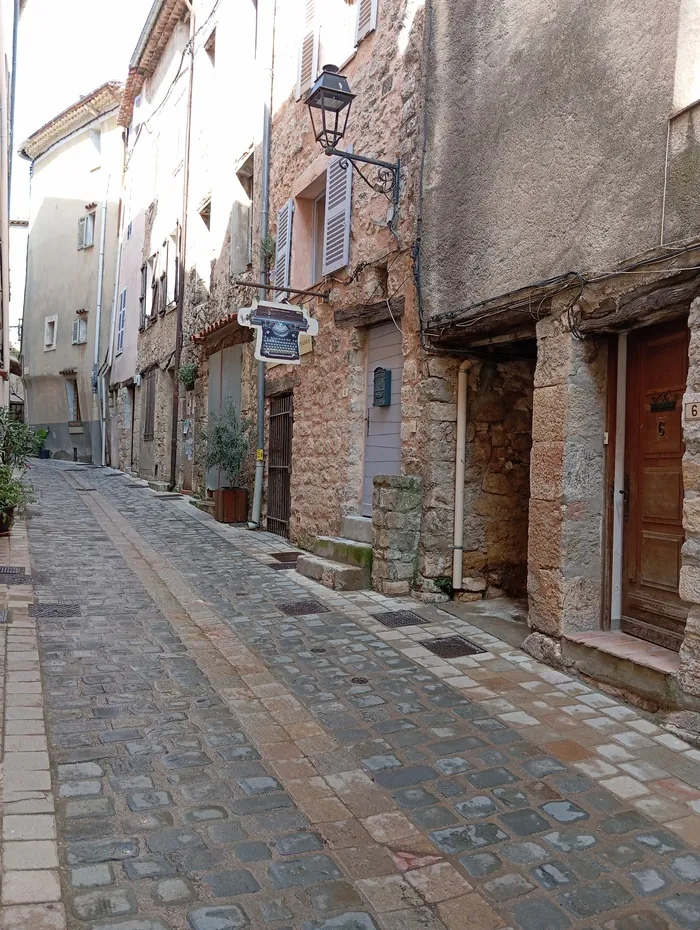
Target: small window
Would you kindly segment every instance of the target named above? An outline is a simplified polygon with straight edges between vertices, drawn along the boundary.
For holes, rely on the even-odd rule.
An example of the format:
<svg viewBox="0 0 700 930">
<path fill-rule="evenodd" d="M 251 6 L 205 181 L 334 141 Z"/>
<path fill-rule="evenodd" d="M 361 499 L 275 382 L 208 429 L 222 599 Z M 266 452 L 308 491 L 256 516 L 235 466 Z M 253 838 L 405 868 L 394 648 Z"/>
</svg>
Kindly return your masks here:
<svg viewBox="0 0 700 930">
<path fill-rule="evenodd" d="M 87 319 L 83 317 L 79 317 L 72 323 L 72 336 L 71 341 L 73 345 L 78 345 L 87 343 L 88 339 L 88 328 Z"/>
<path fill-rule="evenodd" d="M 67 407 L 68 411 L 68 420 L 71 425 L 81 423 L 81 418 L 78 387 L 76 379 L 67 379 L 66 382 Z"/>
<path fill-rule="evenodd" d="M 199 209 L 199 214 L 207 229 L 210 230 L 211 218 L 211 197 L 208 197 L 202 204 Z"/>
<path fill-rule="evenodd" d="M 216 34 L 216 29 L 214 29 L 206 42 L 204 47 L 210 60 L 213 66 L 215 63 Z"/>
<path fill-rule="evenodd" d="M 132 235 L 132 222 L 130 221 L 127 226 L 126 235 L 126 237 L 127 241 L 131 239 Z"/>
<path fill-rule="evenodd" d="M 125 322 L 127 299 L 127 290 L 126 288 L 122 290 L 119 299 L 118 324 L 117 333 L 116 355 L 122 354 L 124 343 Z"/>
<path fill-rule="evenodd" d="M 144 425 L 143 440 L 150 441 L 154 440 L 155 406 L 156 370 L 153 370 L 143 376 L 142 383 L 142 412 Z"/>
<path fill-rule="evenodd" d="M 90 212 L 79 219 L 78 228 L 78 250 L 86 249 L 92 247 L 94 244 L 95 220 L 95 212 Z"/>
<path fill-rule="evenodd" d="M 56 347 L 57 323 L 57 316 L 53 316 L 45 318 L 44 343 L 44 351 L 54 350 Z"/>
</svg>

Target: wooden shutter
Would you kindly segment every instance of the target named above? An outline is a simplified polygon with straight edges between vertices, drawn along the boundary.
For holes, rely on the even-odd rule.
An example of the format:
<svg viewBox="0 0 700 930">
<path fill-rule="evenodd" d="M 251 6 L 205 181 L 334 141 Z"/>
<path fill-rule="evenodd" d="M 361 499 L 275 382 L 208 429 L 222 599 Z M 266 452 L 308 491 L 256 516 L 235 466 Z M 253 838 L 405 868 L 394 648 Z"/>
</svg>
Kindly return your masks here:
<svg viewBox="0 0 700 930">
<path fill-rule="evenodd" d="M 296 99 L 299 99 L 303 93 L 311 87 L 318 73 L 319 43 L 319 29 L 316 17 L 316 0 L 305 0 L 304 21 L 299 51 L 297 87 Z"/>
<path fill-rule="evenodd" d="M 279 211 L 277 217 L 277 229 L 276 252 L 274 274 L 274 284 L 276 288 L 288 287 L 290 282 L 292 232 L 292 224 L 294 208 L 294 203 L 291 198 Z M 288 296 L 284 291 L 275 293 L 275 300 Z"/>
<path fill-rule="evenodd" d="M 359 0 L 358 5 L 358 9 L 355 42 L 358 43 L 370 32 L 376 29 L 378 8 L 378 0 Z"/>
<path fill-rule="evenodd" d="M 71 341 L 73 345 L 80 344 L 80 320 L 76 319 L 72 324 L 72 334 Z"/>
<path fill-rule="evenodd" d="M 326 201 L 323 258 L 322 274 L 326 275 L 346 266 L 349 260 L 352 176 L 352 166 L 346 162 L 344 167 L 342 157 L 334 156 L 328 164 L 326 179 Z"/>
<path fill-rule="evenodd" d="M 79 251 L 85 248 L 85 242 L 86 226 L 87 218 L 84 216 L 79 219 L 78 224 L 78 243 L 77 247 Z"/>
<path fill-rule="evenodd" d="M 119 355 L 123 350 L 125 326 L 125 321 L 127 294 L 127 289 L 125 289 L 120 293 L 119 306 L 117 342 L 117 347 L 116 351 Z"/>
<path fill-rule="evenodd" d="M 177 284 L 178 269 L 177 262 L 177 241 L 176 236 L 169 236 L 167 247 L 167 270 L 166 274 L 167 286 L 167 304 L 169 305 L 176 302 L 178 293 Z"/>
</svg>

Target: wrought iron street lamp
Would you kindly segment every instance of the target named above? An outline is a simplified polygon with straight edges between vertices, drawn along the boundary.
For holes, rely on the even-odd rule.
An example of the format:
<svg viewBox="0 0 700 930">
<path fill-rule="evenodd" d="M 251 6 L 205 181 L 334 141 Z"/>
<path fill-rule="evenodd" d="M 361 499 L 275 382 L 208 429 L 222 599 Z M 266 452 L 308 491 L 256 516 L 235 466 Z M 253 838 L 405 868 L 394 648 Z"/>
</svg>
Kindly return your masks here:
<svg viewBox="0 0 700 930">
<path fill-rule="evenodd" d="M 340 74 L 336 66 L 326 65 L 312 87 L 307 100 L 314 136 L 328 156 L 338 156 L 346 162 L 352 165 L 362 179 L 374 190 L 385 195 L 394 205 L 392 224 L 396 216 L 400 186 L 400 160 L 394 163 L 378 160 L 350 152 L 339 150 L 337 146 L 345 135 L 352 103 L 356 96 L 351 91 L 346 77 Z M 372 180 L 361 170 L 360 165 L 370 165 L 377 168 L 376 180 Z"/>
</svg>

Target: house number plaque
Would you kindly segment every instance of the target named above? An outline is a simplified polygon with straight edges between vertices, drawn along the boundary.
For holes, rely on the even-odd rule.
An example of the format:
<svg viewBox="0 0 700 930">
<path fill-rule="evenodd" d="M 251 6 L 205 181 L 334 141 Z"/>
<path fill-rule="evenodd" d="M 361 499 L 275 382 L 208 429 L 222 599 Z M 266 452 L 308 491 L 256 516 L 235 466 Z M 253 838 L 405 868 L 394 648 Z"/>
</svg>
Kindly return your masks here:
<svg viewBox="0 0 700 930">
<path fill-rule="evenodd" d="M 700 402 L 685 403 L 684 417 L 686 421 L 700 421 Z"/>
</svg>

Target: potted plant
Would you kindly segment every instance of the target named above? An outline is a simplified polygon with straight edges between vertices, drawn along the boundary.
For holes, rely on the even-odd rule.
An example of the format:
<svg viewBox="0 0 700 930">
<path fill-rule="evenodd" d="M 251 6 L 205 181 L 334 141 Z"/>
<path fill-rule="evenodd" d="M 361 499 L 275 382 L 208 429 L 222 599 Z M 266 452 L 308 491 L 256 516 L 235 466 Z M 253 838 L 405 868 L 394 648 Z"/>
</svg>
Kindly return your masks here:
<svg viewBox="0 0 700 930">
<path fill-rule="evenodd" d="M 178 380 L 182 383 L 186 390 L 190 391 L 194 389 L 197 373 L 197 364 L 191 361 L 180 366 L 178 373 Z"/>
<path fill-rule="evenodd" d="M 50 450 L 44 448 L 44 444 L 49 433 L 48 429 L 40 428 L 34 431 L 35 441 L 35 449 L 36 453 L 40 459 L 50 459 Z"/>
<path fill-rule="evenodd" d="M 12 467 L 7 465 L 0 465 L 0 537 L 9 536 L 14 522 L 15 516 L 24 513 L 27 504 L 31 498 L 30 490 L 26 482 L 14 472 Z"/>
<path fill-rule="evenodd" d="M 205 462 L 207 470 L 215 467 L 227 478 L 230 486 L 226 488 L 219 487 L 214 493 L 215 520 L 225 523 L 245 523 L 248 517 L 248 489 L 237 486 L 250 448 L 249 435 L 251 424 L 241 417 L 234 404 L 230 401 L 219 415 L 214 415 L 207 429 L 205 436 L 206 451 Z"/>
</svg>

